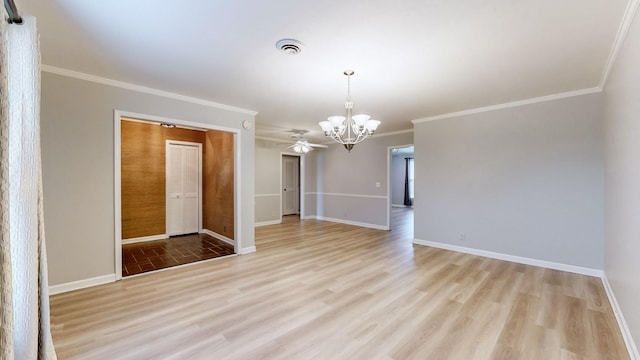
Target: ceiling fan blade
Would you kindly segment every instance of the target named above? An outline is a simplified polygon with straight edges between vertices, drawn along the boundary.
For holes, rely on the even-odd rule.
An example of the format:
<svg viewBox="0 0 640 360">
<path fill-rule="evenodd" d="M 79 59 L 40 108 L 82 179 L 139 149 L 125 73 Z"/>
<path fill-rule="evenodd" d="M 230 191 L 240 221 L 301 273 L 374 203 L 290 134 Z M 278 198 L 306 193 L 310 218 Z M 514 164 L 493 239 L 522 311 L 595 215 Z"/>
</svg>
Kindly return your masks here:
<svg viewBox="0 0 640 360">
<path fill-rule="evenodd" d="M 308 143 L 309 146 L 319 148 L 328 148 L 328 145 L 322 144 L 320 144 Z"/>
</svg>

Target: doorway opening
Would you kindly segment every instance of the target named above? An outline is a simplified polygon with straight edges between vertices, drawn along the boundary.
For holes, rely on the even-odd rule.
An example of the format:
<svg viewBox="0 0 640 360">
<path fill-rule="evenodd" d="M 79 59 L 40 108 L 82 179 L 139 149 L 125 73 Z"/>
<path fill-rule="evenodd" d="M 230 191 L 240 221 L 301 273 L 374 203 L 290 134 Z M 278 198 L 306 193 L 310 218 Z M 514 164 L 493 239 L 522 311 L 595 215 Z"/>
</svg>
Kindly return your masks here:
<svg viewBox="0 0 640 360">
<path fill-rule="evenodd" d="M 171 267 L 232 255 L 240 248 L 238 242 L 238 177 L 235 169 L 239 165 L 238 130 L 139 115 L 115 111 L 115 125 L 116 251 L 116 279 Z"/>
<path fill-rule="evenodd" d="M 299 157 L 287 155 L 283 155 L 282 160 L 282 216 L 293 215 L 299 215 L 300 211 L 300 184 Z"/>
<path fill-rule="evenodd" d="M 388 182 L 389 186 L 388 193 L 388 223 L 391 230 L 395 228 L 400 228 L 413 231 L 413 205 L 415 200 L 414 187 L 414 149 L 413 145 L 401 145 L 388 147 Z"/>
<path fill-rule="evenodd" d="M 302 177 L 303 171 L 303 157 L 297 154 L 287 154 L 283 153 L 281 156 L 281 217 L 287 216 L 304 218 L 303 212 L 304 206 L 304 194 Z"/>
</svg>

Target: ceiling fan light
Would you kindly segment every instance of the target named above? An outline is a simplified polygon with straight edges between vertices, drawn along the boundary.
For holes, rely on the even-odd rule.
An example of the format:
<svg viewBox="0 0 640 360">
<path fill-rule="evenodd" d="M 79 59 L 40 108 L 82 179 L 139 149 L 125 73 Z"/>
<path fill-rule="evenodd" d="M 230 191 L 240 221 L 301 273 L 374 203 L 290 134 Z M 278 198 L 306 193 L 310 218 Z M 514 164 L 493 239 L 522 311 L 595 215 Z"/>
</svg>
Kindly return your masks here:
<svg viewBox="0 0 640 360">
<path fill-rule="evenodd" d="M 312 150 L 311 146 L 309 144 L 306 140 L 299 140 L 293 145 L 293 150 L 297 153 L 305 154 Z"/>
</svg>

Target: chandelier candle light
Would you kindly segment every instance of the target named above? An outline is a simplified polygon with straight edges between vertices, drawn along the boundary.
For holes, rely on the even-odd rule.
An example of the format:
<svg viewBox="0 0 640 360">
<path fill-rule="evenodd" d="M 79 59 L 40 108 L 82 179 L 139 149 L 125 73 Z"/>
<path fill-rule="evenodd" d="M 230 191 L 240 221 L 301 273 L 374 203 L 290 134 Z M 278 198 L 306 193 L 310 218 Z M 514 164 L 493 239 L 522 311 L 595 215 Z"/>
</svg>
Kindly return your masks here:
<svg viewBox="0 0 640 360">
<path fill-rule="evenodd" d="M 318 122 L 326 136 L 343 145 L 350 152 L 354 145 L 359 143 L 366 139 L 368 136 L 373 135 L 380 123 L 378 120 L 372 120 L 370 116 L 362 114 L 356 115 L 352 115 L 353 103 L 350 96 L 350 77 L 354 74 L 354 70 L 345 70 L 343 74 L 347 76 L 348 83 L 346 103 L 345 101 L 346 116 L 331 116 L 325 121 Z"/>
</svg>

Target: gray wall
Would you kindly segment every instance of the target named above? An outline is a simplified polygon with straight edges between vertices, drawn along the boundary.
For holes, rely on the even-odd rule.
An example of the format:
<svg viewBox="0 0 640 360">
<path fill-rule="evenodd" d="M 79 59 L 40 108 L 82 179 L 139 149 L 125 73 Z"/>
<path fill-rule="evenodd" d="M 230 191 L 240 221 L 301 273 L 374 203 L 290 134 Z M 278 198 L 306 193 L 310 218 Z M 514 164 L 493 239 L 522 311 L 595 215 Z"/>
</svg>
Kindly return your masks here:
<svg viewBox="0 0 640 360">
<path fill-rule="evenodd" d="M 640 70 L 640 23 L 637 14 L 604 90 L 605 170 L 606 170 L 605 185 L 606 202 L 605 209 L 605 274 L 610 284 L 636 345 L 640 344 L 640 307 L 638 303 L 640 296 L 640 262 L 637 257 L 640 252 Z"/>
<path fill-rule="evenodd" d="M 279 146 L 270 141 L 256 139 L 255 146 L 255 172 L 257 176 L 255 180 L 255 220 L 257 224 L 264 222 L 278 221 L 281 219 L 280 208 L 281 197 L 280 184 L 281 154 L 284 150 L 283 146 Z"/>
<path fill-rule="evenodd" d="M 405 159 L 406 155 L 394 155 L 391 160 L 391 169 L 390 173 L 391 179 L 391 199 L 393 205 L 400 205 L 404 206 L 404 198 L 406 163 Z"/>
<path fill-rule="evenodd" d="M 529 258 L 597 269 L 603 269 L 603 156 L 601 126 L 601 93 L 582 96 L 415 124 L 415 239 L 430 241 Z M 462 232 L 467 236 L 465 241 L 458 240 Z"/>
<path fill-rule="evenodd" d="M 114 109 L 239 129 L 243 120 L 253 120 L 253 116 L 214 108 L 57 75 L 44 72 L 42 76 L 41 121 L 44 203 L 50 285 L 56 285 L 115 273 L 114 223 Z M 241 160 L 240 219 L 241 243 L 244 248 L 254 246 L 254 132 L 243 130 L 241 134 Z"/>
<path fill-rule="evenodd" d="M 349 153 L 342 145 L 336 144 L 329 145 L 329 148 L 315 153 L 315 168 L 317 172 L 317 181 L 315 190 L 306 189 L 316 193 L 316 215 L 320 217 L 381 227 L 387 227 L 387 160 L 388 146 L 413 144 L 413 132 L 384 136 L 374 136 L 355 146 L 353 150 Z M 376 182 L 381 183 L 379 188 L 375 187 Z"/>
<path fill-rule="evenodd" d="M 280 183 L 281 179 L 281 163 L 283 154 L 298 156 L 298 155 L 281 142 L 262 139 L 255 139 L 255 165 L 256 169 L 255 190 L 255 218 L 256 224 L 277 222 L 281 220 L 281 187 Z M 300 156 L 301 172 L 304 171 L 303 180 L 306 194 L 303 194 L 305 201 L 303 212 L 306 218 L 307 217 L 316 215 L 315 202 L 315 194 L 309 194 L 309 188 L 315 189 L 316 185 L 316 174 L 314 154 L 323 149 L 317 149 L 307 154 Z"/>
<path fill-rule="evenodd" d="M 321 170 L 322 163 L 319 159 L 318 155 L 322 153 L 325 149 L 320 148 L 308 153 L 304 157 L 305 190 L 304 199 L 305 197 L 304 210 L 304 214 L 306 218 L 316 217 L 318 213 L 317 193 L 318 191 L 318 177 L 322 172 L 322 168 Z"/>
</svg>

